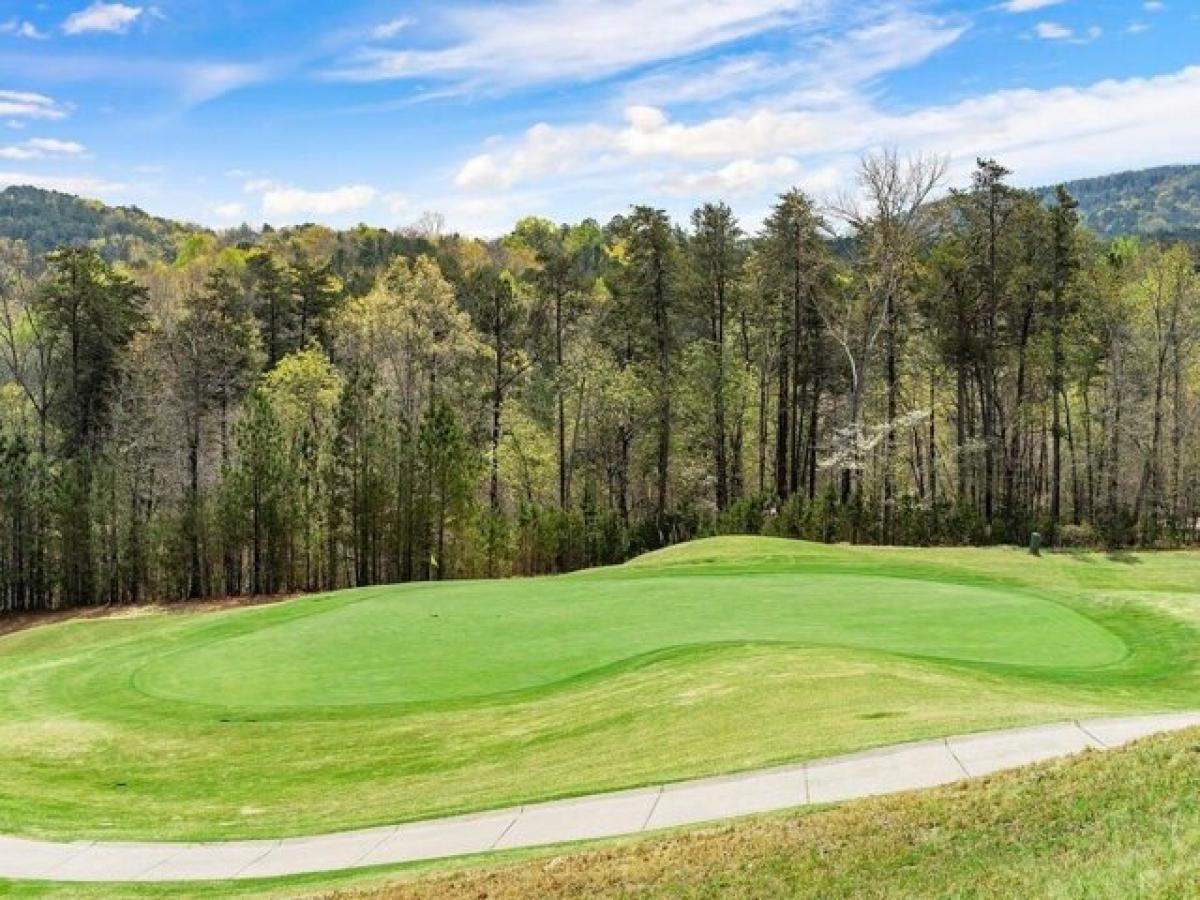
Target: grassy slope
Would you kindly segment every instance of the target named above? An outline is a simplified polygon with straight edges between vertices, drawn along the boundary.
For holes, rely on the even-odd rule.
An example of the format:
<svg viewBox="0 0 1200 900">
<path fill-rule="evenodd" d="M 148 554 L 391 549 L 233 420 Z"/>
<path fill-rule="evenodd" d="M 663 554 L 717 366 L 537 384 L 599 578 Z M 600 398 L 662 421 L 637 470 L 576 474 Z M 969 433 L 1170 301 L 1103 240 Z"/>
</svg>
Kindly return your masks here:
<svg viewBox="0 0 1200 900">
<path fill-rule="evenodd" d="M 339 900 L 413 900 L 417 898 L 511 900 L 563 897 L 777 898 L 822 897 L 951 897 L 1160 898 L 1174 900 L 1200 896 L 1200 730 L 1143 741 L 1126 749 L 1089 754 L 939 789 L 847 804 L 838 808 L 754 817 L 726 824 L 676 830 L 655 836 L 595 842 L 582 848 L 549 848 L 417 866 L 258 882 L 195 884 L 62 885 L 0 881 L 0 895 L 19 897 L 197 897 L 216 898 L 335 897 Z"/>
<path fill-rule="evenodd" d="M 426 897 L 504 900 L 532 897 L 682 897 L 763 898 L 782 897 L 973 897 L 1184 898 L 1200 896 L 1200 731 L 1150 740 L 1125 750 L 1085 756 L 942 789 L 857 803 L 826 812 L 767 817 L 575 854 L 432 877 L 352 895 L 380 900 Z"/>
<path fill-rule="evenodd" d="M 1131 557 L 1031 557 L 1004 550 L 921 551 L 832 548 L 760 539 L 720 539 L 653 554 L 629 566 L 555 579 L 363 590 L 268 607 L 195 616 L 157 615 L 52 626 L 0 639 L 0 750 L 6 761 L 0 800 L 0 831 L 44 836 L 191 839 L 326 831 L 816 757 L 905 739 L 1114 710 L 1197 706 L 1200 695 L 1195 665 L 1200 557 L 1177 553 Z"/>
</svg>

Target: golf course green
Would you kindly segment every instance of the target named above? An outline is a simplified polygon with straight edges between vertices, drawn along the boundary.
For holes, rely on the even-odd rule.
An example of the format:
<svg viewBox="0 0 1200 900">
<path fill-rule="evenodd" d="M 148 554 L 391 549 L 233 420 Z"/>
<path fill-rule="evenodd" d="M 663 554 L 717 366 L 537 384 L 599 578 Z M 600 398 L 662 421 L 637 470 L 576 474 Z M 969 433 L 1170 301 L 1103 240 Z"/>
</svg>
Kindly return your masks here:
<svg viewBox="0 0 1200 900">
<path fill-rule="evenodd" d="M 914 550 L 831 547 L 764 538 L 719 538 L 661 551 L 622 566 L 554 578 L 375 587 L 252 607 L 205 612 L 137 611 L 40 627 L 0 638 L 0 832 L 38 837 L 170 840 L 279 836 L 382 824 L 812 758 L 923 737 L 1102 713 L 1194 708 L 1200 698 L 1200 555 L 1170 553 L 1121 556 L 1050 554 L 1038 559 L 1015 550 Z"/>
</svg>

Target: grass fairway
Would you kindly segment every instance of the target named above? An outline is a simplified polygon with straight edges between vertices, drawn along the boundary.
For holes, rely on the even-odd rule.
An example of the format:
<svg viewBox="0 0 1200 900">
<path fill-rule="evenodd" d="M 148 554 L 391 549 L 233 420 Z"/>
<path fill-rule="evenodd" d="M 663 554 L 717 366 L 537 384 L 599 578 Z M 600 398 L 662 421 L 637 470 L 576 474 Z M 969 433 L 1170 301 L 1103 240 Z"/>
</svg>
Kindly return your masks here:
<svg viewBox="0 0 1200 900">
<path fill-rule="evenodd" d="M 911 550 L 829 547 L 760 538 L 725 538 L 651 554 L 629 565 L 559 578 L 374 588 L 203 615 L 147 614 L 53 625 L 0 638 L 1 832 L 53 838 L 209 839 L 325 832 L 818 757 L 907 739 L 1111 711 L 1188 708 L 1199 704 L 1200 555 L 1164 554 L 1121 557 L 1051 555 L 1037 560 L 1015 550 Z"/>
</svg>

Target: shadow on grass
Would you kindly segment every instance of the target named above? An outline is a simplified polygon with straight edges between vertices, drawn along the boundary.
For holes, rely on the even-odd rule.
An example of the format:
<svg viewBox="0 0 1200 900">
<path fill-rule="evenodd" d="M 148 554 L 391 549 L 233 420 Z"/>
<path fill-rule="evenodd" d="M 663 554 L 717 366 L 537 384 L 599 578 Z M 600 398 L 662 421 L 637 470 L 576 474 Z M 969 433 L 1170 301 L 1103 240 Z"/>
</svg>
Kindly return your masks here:
<svg viewBox="0 0 1200 900">
<path fill-rule="evenodd" d="M 1101 551 L 1078 547 L 1054 548 L 1053 553 L 1073 559 L 1078 562 L 1093 564 L 1098 561 Z M 1103 553 L 1104 558 L 1110 561 L 1127 565 L 1142 565 L 1144 561 L 1138 554 L 1127 550 L 1110 550 Z"/>
</svg>

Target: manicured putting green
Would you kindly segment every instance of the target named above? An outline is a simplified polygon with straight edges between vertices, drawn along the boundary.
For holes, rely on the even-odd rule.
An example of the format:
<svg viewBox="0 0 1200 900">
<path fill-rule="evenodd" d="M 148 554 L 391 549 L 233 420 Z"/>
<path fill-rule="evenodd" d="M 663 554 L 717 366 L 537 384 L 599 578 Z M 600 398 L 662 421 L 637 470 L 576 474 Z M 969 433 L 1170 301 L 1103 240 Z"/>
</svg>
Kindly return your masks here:
<svg viewBox="0 0 1200 900">
<path fill-rule="evenodd" d="M 244 614 L 200 637 L 196 645 L 149 661 L 133 678 L 136 688 L 157 698 L 247 709 L 459 700 L 545 687 L 664 648 L 710 643 L 789 642 L 874 650 L 961 661 L 1047 667 L 1096 667 L 1119 661 L 1128 650 L 1118 637 L 1073 610 L 1019 590 L 924 580 L 834 573 L 714 575 L 701 571 L 677 576 L 596 580 L 583 578 L 431 585 L 352 592 Z"/>
<path fill-rule="evenodd" d="M 553 578 L 368 588 L 250 608 L 204 613 L 141 612 L 43 627 L 0 638 L 0 832 L 58 839 L 191 840 L 287 836 L 391 823 L 752 768 L 934 736 L 1101 714 L 1196 708 L 1200 688 L 1200 555 L 1182 554 L 1029 556 L 1016 550 L 913 550 L 831 547 L 760 538 L 722 538 L 652 553 L 628 565 Z"/>
</svg>

